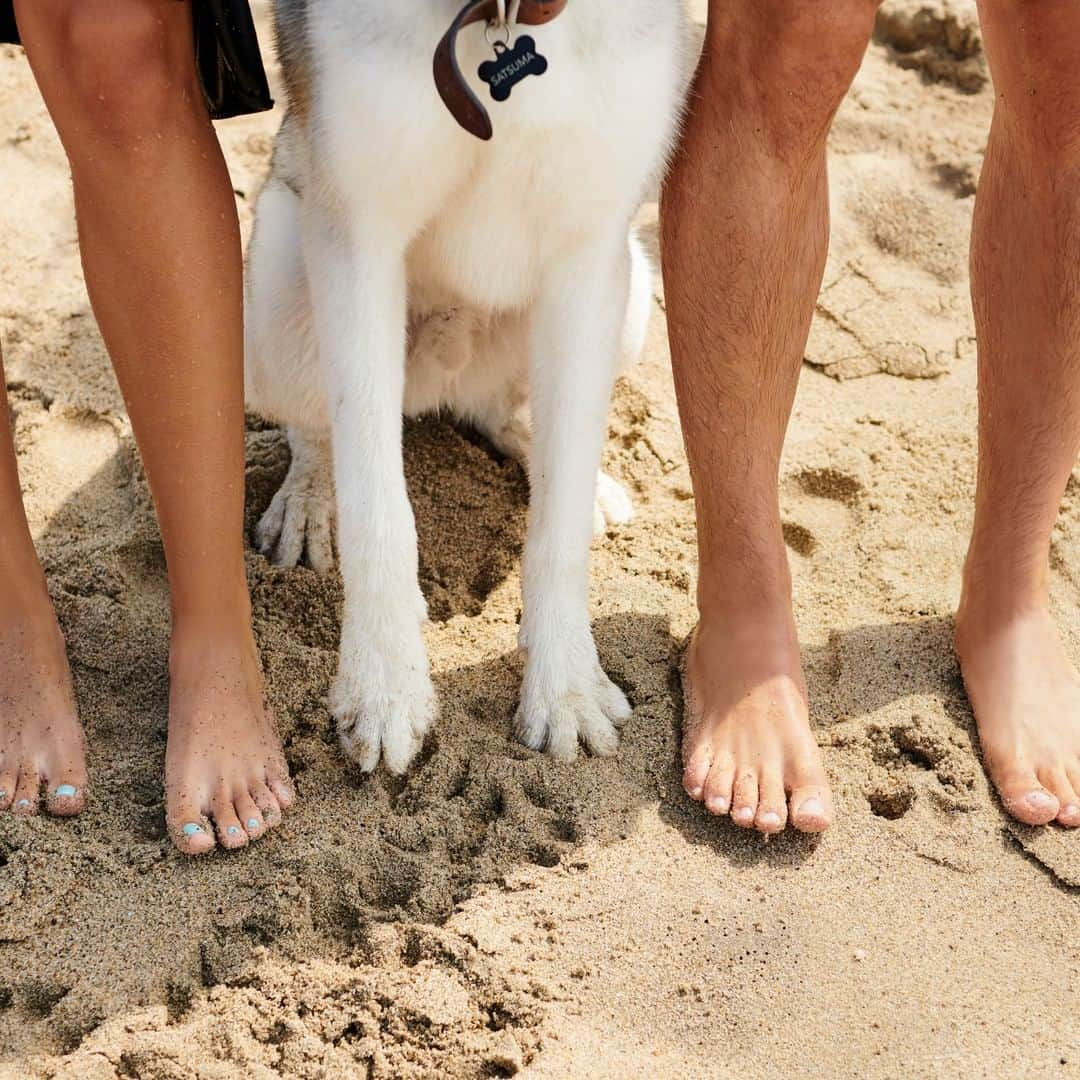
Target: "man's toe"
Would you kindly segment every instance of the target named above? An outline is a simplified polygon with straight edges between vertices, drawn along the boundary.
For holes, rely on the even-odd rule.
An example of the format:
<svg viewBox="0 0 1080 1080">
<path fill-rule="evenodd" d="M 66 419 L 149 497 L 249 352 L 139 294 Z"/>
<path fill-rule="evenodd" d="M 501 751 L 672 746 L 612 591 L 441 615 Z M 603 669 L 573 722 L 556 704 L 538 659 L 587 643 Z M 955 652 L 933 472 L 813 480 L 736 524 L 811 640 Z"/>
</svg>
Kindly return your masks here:
<svg viewBox="0 0 1080 1080">
<path fill-rule="evenodd" d="M 807 833 L 818 833 L 824 831 L 831 824 L 833 813 L 831 797 L 826 785 L 801 786 L 794 789 L 790 799 L 790 821 L 797 830 Z"/>
<path fill-rule="evenodd" d="M 760 782 L 759 803 L 754 824 L 759 831 L 765 834 L 773 834 L 781 832 L 785 827 L 787 819 L 787 801 L 783 783 L 778 771 L 770 769 L 763 772 Z"/>
<path fill-rule="evenodd" d="M 1063 805 L 1058 817 L 1060 823 L 1071 828 L 1080 826 L 1080 761 L 1069 764 L 1066 768 L 1066 773 L 1072 793 L 1072 797 L 1067 803 Z"/>
<path fill-rule="evenodd" d="M 744 828 L 749 828 L 753 827 L 757 813 L 759 801 L 759 782 L 756 773 L 750 770 L 745 770 L 736 779 L 733 791 L 731 817 L 735 824 Z"/>
<path fill-rule="evenodd" d="M 735 764 L 732 755 L 726 751 L 719 751 L 714 756 L 704 785 L 703 800 L 708 811 L 716 815 L 726 815 L 730 809 L 734 782 Z"/>
<path fill-rule="evenodd" d="M 1051 769 L 1040 770 L 1039 777 L 1044 786 L 1058 801 L 1059 809 L 1055 819 L 1060 824 L 1069 828 L 1080 827 L 1080 798 L 1063 767 L 1058 766 Z"/>
<path fill-rule="evenodd" d="M 685 763 L 682 783 L 687 794 L 696 801 L 702 801 L 705 795 L 705 788 L 712 761 L 712 748 L 706 741 L 696 747 L 687 757 Z"/>
<path fill-rule="evenodd" d="M 789 819 L 795 828 L 804 833 L 821 833 L 832 823 L 834 811 L 831 792 L 820 760 L 816 755 L 799 763 L 791 778 L 789 808 Z"/>
<path fill-rule="evenodd" d="M 1034 770 L 1017 768 L 1005 771 L 994 779 L 1004 806 L 1008 812 L 1022 822 L 1031 825 L 1046 825 L 1056 818 L 1061 808 L 1059 801 L 1042 783 Z"/>
</svg>

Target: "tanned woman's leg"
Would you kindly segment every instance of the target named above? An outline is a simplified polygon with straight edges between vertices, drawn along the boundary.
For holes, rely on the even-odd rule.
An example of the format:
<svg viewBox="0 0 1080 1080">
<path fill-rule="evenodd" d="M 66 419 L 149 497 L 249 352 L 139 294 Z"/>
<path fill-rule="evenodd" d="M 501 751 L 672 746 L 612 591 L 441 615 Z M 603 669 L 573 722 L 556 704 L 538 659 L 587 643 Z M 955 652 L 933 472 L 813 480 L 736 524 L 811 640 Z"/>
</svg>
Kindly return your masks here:
<svg viewBox="0 0 1080 1080">
<path fill-rule="evenodd" d="M 196 79 L 189 4 L 153 0 L 16 0 L 16 17 L 32 68 L 70 159 L 84 268 L 90 297 L 122 388 L 156 504 L 167 561 L 172 601 L 171 690 L 166 782 L 169 829 L 181 850 L 196 855 L 220 844 L 238 848 L 277 823 L 292 797 L 283 755 L 267 705 L 251 624 L 243 558 L 244 434 L 242 355 L 242 275 L 240 241 L 231 183 Z"/>
<path fill-rule="evenodd" d="M 0 401 L 0 810 L 26 815 L 38 812 L 43 785 L 49 811 L 69 817 L 83 808 L 87 781 L 82 731 L 77 719 L 63 639 L 48 597 L 44 575 L 37 559 L 22 504 L 7 400 Z M 0 378 L 4 369 L 0 358 Z"/>
</svg>

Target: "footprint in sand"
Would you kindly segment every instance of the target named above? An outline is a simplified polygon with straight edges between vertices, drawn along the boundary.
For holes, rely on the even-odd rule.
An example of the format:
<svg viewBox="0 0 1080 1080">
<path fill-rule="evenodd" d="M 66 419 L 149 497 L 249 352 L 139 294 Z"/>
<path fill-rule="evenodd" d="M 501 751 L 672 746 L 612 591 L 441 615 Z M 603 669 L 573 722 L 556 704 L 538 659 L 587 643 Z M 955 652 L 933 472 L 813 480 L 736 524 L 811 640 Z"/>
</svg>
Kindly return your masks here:
<svg viewBox="0 0 1080 1080">
<path fill-rule="evenodd" d="M 784 512 L 783 535 L 789 549 L 804 558 L 812 558 L 820 549 L 833 550 L 855 524 L 855 514 L 864 493 L 864 486 L 857 478 L 833 467 L 803 468 L 786 478 L 783 487 L 782 507 Z"/>
</svg>

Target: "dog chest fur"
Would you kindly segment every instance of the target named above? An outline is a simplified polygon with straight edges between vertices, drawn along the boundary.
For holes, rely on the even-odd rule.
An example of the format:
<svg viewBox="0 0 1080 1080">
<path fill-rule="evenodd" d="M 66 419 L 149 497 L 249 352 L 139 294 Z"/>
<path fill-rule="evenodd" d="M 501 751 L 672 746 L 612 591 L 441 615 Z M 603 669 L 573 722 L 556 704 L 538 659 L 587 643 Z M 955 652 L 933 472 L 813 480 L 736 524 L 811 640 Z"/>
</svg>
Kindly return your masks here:
<svg viewBox="0 0 1080 1080">
<path fill-rule="evenodd" d="M 529 30 L 551 65 L 547 74 L 521 85 L 508 102 L 494 103 L 476 71 L 492 52 L 479 25 L 464 31 L 459 49 L 460 64 L 492 115 L 496 137 L 485 144 L 459 129 L 434 91 L 430 53 L 458 7 L 456 2 L 323 0 L 305 8 L 304 34 L 313 71 L 289 82 L 311 87 L 310 106 L 298 123 L 286 127 L 286 138 L 302 140 L 307 152 L 283 154 L 299 188 L 341 187 L 385 222 L 396 221 L 414 236 L 409 262 L 411 280 L 478 306 L 494 309 L 524 306 L 534 294 L 541 266 L 609 216 L 615 203 L 628 218 L 661 166 L 673 137 L 685 50 L 679 0 L 575 0 L 555 23 Z M 287 21 L 296 34 L 296 14 Z"/>
</svg>

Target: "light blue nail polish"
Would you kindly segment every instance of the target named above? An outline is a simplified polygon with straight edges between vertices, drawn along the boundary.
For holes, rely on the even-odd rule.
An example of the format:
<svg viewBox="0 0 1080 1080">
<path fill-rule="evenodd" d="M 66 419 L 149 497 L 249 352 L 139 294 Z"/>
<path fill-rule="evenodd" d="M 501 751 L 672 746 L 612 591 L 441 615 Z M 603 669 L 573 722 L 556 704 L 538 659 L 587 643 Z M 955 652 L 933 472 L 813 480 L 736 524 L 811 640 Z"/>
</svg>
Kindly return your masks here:
<svg viewBox="0 0 1080 1080">
<path fill-rule="evenodd" d="M 74 797 L 77 793 L 77 789 L 75 786 L 68 784 L 62 784 L 57 787 L 54 792 L 54 796 L 60 798 L 69 798 Z"/>
<path fill-rule="evenodd" d="M 2 801 L 6 796 L 6 791 L 0 790 L 0 801 Z"/>
<path fill-rule="evenodd" d="M 232 836 L 236 835 L 240 833 L 239 827 L 235 826 L 230 826 L 227 830 L 228 835 Z"/>
<path fill-rule="evenodd" d="M 21 809 L 27 808 L 31 805 L 30 800 L 26 799 L 22 799 L 17 803 L 17 807 Z"/>
<path fill-rule="evenodd" d="M 260 825 L 259 821 L 253 818 L 248 820 L 247 824 L 248 830 L 257 830 Z"/>
<path fill-rule="evenodd" d="M 189 837 L 203 833 L 204 829 L 201 825 L 194 823 L 188 823 L 183 825 L 182 830 L 184 836 Z"/>
</svg>

